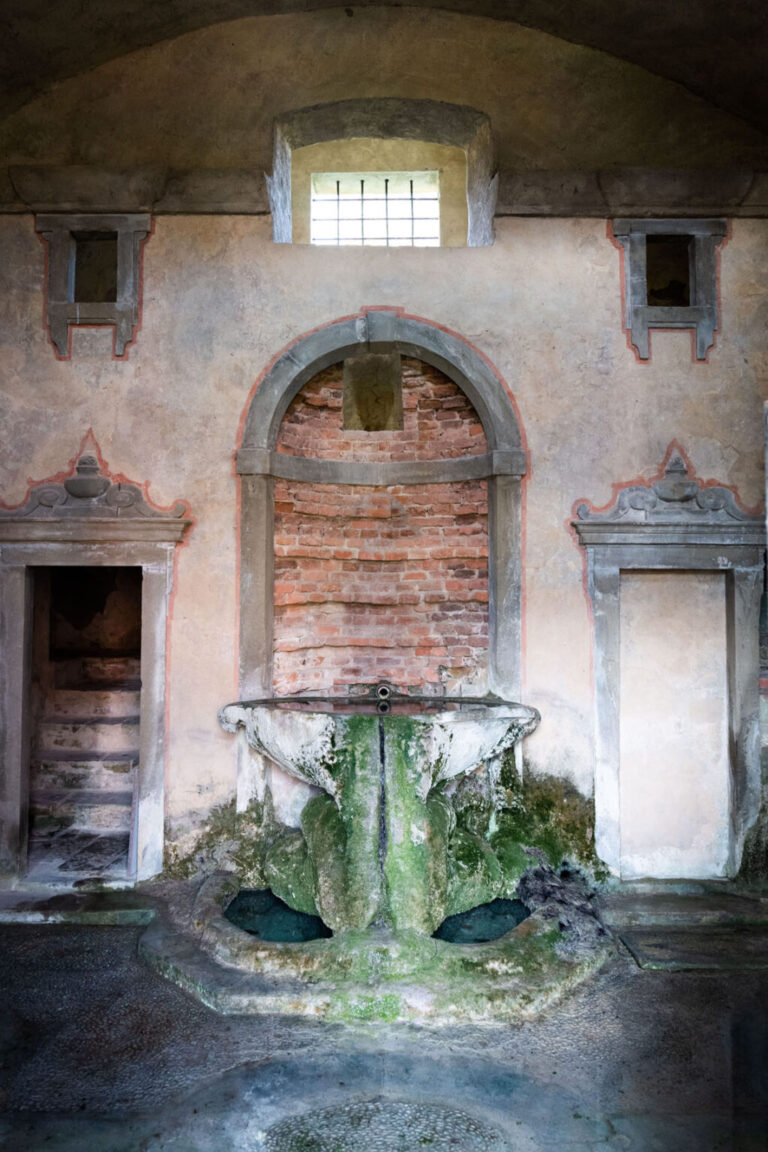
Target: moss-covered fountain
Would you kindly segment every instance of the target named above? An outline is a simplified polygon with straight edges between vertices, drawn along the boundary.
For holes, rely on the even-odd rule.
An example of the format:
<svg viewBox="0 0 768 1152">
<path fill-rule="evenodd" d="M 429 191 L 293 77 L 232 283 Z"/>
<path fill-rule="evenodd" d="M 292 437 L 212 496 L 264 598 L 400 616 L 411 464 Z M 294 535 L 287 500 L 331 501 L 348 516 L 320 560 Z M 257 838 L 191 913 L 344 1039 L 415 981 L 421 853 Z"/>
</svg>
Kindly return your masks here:
<svg viewBox="0 0 768 1152">
<path fill-rule="evenodd" d="M 232 871 L 215 873 L 199 888 L 193 920 L 205 963 L 170 944 L 160 925 L 146 935 L 143 951 L 155 965 L 220 1011 L 307 1013 L 331 1019 L 416 1020 L 435 1023 L 460 1020 L 520 1020 L 541 1010 L 604 961 L 608 947 L 585 877 L 571 868 L 573 860 L 590 863 L 589 835 L 565 797 L 560 806 L 542 790 L 526 796 L 516 765 L 515 747 L 540 721 L 535 709 L 493 698 L 423 697 L 395 693 L 381 684 L 366 697 L 277 699 L 231 704 L 220 711 L 224 729 L 244 732 L 248 747 L 282 772 L 308 786 L 298 828 L 276 818 L 269 786 L 239 822 L 250 829 L 247 857 Z M 243 930 L 226 910 L 241 888 L 266 890 L 296 913 L 319 918 L 317 938 L 270 939 Z M 483 933 L 447 932 L 440 927 L 477 908 L 490 908 Z M 509 922 L 493 916 L 495 900 L 514 901 L 524 910 Z M 489 921 L 501 923 L 503 934 L 488 928 Z"/>
</svg>

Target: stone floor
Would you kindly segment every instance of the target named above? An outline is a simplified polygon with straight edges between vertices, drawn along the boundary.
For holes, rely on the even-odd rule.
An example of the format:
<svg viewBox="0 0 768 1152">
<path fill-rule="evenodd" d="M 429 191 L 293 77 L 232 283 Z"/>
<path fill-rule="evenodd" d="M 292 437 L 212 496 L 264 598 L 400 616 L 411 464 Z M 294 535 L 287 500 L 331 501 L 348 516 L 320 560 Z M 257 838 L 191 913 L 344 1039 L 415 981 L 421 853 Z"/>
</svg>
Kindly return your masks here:
<svg viewBox="0 0 768 1152">
<path fill-rule="evenodd" d="M 621 942 L 614 960 L 552 1011 L 521 1027 L 465 1027 L 433 1032 L 378 1026 L 353 1028 L 282 1017 L 220 1017 L 147 969 L 136 955 L 141 924 L 94 925 L 57 923 L 0 923 L 0 1147 L 14 1150 L 59 1149 L 63 1152 L 240 1152 L 335 1152 L 414 1149 L 465 1152 L 481 1147 L 491 1152 L 763 1152 L 768 1151 L 768 969 L 642 970 Z M 763 937 L 765 924 L 739 926 L 742 937 Z M 668 918 L 671 931 L 682 932 L 680 912 Z M 58 896 L 52 907 L 67 917 L 67 899 Z M 19 914 L 34 918 L 34 900 Z M 129 908 L 115 917 L 130 922 Z"/>
</svg>

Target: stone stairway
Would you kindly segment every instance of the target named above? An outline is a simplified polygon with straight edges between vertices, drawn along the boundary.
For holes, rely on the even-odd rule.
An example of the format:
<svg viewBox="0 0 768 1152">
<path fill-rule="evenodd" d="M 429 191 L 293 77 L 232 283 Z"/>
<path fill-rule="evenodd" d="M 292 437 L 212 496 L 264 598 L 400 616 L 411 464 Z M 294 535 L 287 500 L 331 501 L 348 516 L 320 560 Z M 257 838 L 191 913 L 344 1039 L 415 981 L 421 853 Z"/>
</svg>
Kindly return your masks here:
<svg viewBox="0 0 768 1152">
<path fill-rule="evenodd" d="M 139 659 L 131 657 L 97 656 L 53 662 L 53 686 L 46 692 L 36 732 L 31 769 L 29 879 L 69 881 L 86 877 L 117 878 L 127 876 L 129 845 L 139 753 Z"/>
</svg>

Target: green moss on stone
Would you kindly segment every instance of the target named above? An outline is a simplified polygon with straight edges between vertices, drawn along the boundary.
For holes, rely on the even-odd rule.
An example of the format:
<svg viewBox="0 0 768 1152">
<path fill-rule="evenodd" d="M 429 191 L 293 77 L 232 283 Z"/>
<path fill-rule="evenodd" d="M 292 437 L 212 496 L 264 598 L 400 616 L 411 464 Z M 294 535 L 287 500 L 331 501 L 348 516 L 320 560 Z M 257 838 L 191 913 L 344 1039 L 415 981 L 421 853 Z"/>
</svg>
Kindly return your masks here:
<svg viewBox="0 0 768 1152">
<path fill-rule="evenodd" d="M 334 774 L 341 784 L 338 807 L 344 838 L 338 837 L 338 844 L 343 852 L 344 865 L 343 896 L 346 911 L 340 910 L 340 925 L 363 928 L 382 913 L 382 886 L 379 861 L 380 790 L 379 725 L 377 716 L 361 715 L 346 718 L 338 723 L 343 739 L 335 754 L 336 763 Z M 318 884 L 322 884 L 323 864 L 310 845 L 318 875 Z"/>
<path fill-rule="evenodd" d="M 367 996 L 343 995 L 333 998 L 328 1015 L 330 1019 L 367 1021 L 396 1022 L 401 1015 L 401 1000 L 399 996 L 393 993 L 386 993 L 379 995 Z"/>
<path fill-rule="evenodd" d="M 416 717 L 399 716 L 383 718 L 385 741 L 386 805 L 385 813 L 387 840 L 384 868 L 390 924 L 397 930 L 413 929 L 430 934 L 440 922 L 442 909 L 435 906 L 434 891 L 437 878 L 433 872 L 433 846 L 438 852 L 445 849 L 439 842 L 439 819 L 432 831 L 432 841 L 430 845 L 429 813 L 423 795 L 423 775 L 429 766 L 423 743 L 424 726 Z"/>
<path fill-rule="evenodd" d="M 203 876 L 218 871 L 234 871 L 243 887 L 266 887 L 264 868 L 264 852 L 283 827 L 274 820 L 270 793 L 267 789 L 263 803 L 254 799 L 244 812 L 238 814 L 234 800 L 213 808 L 198 830 L 192 848 L 185 852 L 180 851 L 166 832 L 164 877 L 183 880 L 198 875 Z"/>
<path fill-rule="evenodd" d="M 480 836 L 458 827 L 450 841 L 449 850 L 449 871 L 450 877 L 444 915 L 452 915 L 466 911 L 480 904 L 488 903 L 498 895 L 503 886 L 503 874 L 499 861 L 488 842 Z"/>
<path fill-rule="evenodd" d="M 300 829 L 287 829 L 269 845 L 265 853 L 264 864 L 264 882 L 260 887 L 267 887 L 291 908 L 309 915 L 318 915 L 315 871 L 309 856 L 306 841 Z"/>
<path fill-rule="evenodd" d="M 496 830 L 491 837 L 491 843 L 509 880 L 518 869 L 518 877 L 530 862 L 524 863 L 520 855 L 520 846 L 539 849 L 553 867 L 558 867 L 565 861 L 576 864 L 590 872 L 598 879 L 604 879 L 607 873 L 594 848 L 594 810 L 592 802 L 583 797 L 569 781 L 549 775 L 537 775 L 527 770 L 520 781 L 512 757 L 507 755 L 502 769 L 501 780 L 502 807 L 498 815 Z"/>
</svg>

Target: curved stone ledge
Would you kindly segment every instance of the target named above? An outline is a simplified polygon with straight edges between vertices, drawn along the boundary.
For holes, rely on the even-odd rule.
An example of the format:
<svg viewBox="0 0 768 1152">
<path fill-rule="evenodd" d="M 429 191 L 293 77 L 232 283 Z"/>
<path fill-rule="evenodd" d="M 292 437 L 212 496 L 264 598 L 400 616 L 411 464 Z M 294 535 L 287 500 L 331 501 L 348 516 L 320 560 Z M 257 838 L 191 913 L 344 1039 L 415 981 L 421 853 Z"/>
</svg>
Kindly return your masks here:
<svg viewBox="0 0 768 1152">
<path fill-rule="evenodd" d="M 238 884 L 231 875 L 219 873 L 204 882 L 196 898 L 190 930 L 184 930 L 161 912 L 145 931 L 139 943 L 139 953 L 152 968 L 214 1010 L 223 1014 L 261 1015 L 278 1013 L 341 1021 L 409 1022 L 436 1028 L 464 1023 L 496 1022 L 519 1023 L 536 1017 L 601 967 L 614 950 L 606 933 L 574 949 L 545 908 L 540 908 L 515 929 L 491 944 L 457 945 L 411 933 L 389 934 L 350 932 L 301 944 L 262 942 L 234 926 L 222 915 Z"/>
</svg>

